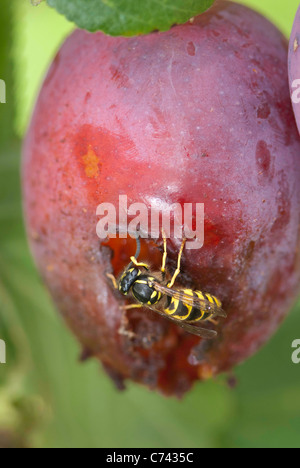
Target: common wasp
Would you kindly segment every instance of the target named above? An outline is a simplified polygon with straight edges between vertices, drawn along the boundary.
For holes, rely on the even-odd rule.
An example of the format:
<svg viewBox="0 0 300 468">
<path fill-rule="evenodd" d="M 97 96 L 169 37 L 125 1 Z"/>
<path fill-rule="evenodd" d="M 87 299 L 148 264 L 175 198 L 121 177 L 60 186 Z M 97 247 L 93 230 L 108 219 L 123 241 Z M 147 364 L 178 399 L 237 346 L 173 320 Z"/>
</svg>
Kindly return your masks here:
<svg viewBox="0 0 300 468">
<path fill-rule="evenodd" d="M 177 324 L 188 332 L 207 339 L 211 339 L 217 337 L 217 332 L 213 330 L 199 327 L 199 323 L 209 321 L 215 324 L 215 317 L 221 317 L 226 318 L 226 314 L 222 308 L 222 303 L 218 298 L 210 294 L 195 290 L 185 288 L 179 289 L 174 288 L 175 282 L 181 270 L 181 260 L 186 240 L 187 239 L 183 239 L 177 261 L 177 267 L 173 275 L 170 280 L 167 279 L 168 273 L 166 268 L 167 254 L 167 239 L 163 230 L 162 233 L 164 250 L 160 272 L 153 272 L 147 263 L 139 262 L 138 258 L 140 254 L 140 240 L 136 237 L 137 247 L 135 255 L 130 258 L 130 263 L 121 274 L 118 280 L 111 274 L 106 274 L 112 281 L 115 288 L 125 296 L 130 295 L 138 302 L 122 307 L 124 311 L 135 308 L 147 307 L 169 320 Z"/>
</svg>

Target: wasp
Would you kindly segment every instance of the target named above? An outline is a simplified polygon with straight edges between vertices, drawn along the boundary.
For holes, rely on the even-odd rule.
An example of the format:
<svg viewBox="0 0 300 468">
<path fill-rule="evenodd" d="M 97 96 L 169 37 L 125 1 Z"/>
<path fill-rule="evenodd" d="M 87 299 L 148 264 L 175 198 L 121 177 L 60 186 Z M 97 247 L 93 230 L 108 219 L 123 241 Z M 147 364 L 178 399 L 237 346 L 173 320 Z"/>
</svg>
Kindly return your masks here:
<svg viewBox="0 0 300 468">
<path fill-rule="evenodd" d="M 140 240 L 136 236 L 137 248 L 135 255 L 129 258 L 131 261 L 120 276 L 118 280 L 111 274 L 106 274 L 112 281 L 115 288 L 125 296 L 131 295 L 137 302 L 121 308 L 126 311 L 130 309 L 146 307 L 154 311 L 169 320 L 177 324 L 188 332 L 207 339 L 211 339 L 217 337 L 217 332 L 213 330 L 199 327 L 199 323 L 209 321 L 216 324 L 215 317 L 221 317 L 226 318 L 226 314 L 222 308 L 222 303 L 218 298 L 210 294 L 199 291 L 185 288 L 173 288 L 176 280 L 181 271 L 181 260 L 186 240 L 187 239 L 183 239 L 177 261 L 177 268 L 169 282 L 167 276 L 166 264 L 167 260 L 167 240 L 164 231 L 162 231 L 164 250 L 160 272 L 152 272 L 150 265 L 138 261 L 140 250 Z"/>
</svg>

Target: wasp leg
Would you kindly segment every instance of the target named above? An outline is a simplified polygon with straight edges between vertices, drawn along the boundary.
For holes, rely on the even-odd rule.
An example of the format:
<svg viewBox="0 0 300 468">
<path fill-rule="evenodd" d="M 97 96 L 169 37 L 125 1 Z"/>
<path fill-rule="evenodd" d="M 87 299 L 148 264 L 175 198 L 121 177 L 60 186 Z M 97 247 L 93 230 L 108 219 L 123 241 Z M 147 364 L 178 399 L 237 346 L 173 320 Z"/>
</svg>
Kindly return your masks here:
<svg viewBox="0 0 300 468">
<path fill-rule="evenodd" d="M 121 306 L 120 309 L 124 311 L 125 311 L 136 308 L 140 308 L 144 306 L 143 304 L 138 304 L 139 303 L 135 304 L 132 304 L 124 306 Z"/>
<path fill-rule="evenodd" d="M 148 270 L 150 269 L 149 265 L 145 263 L 139 263 L 135 257 L 133 256 L 131 257 L 130 258 L 131 261 L 135 266 L 139 267 L 143 267 Z"/>
<path fill-rule="evenodd" d="M 162 271 L 163 280 L 165 279 L 166 273 L 166 269 L 167 251 L 167 241 L 165 232 L 162 228 L 162 235 L 164 247 L 164 252 L 162 260 L 161 273 Z"/>
<path fill-rule="evenodd" d="M 109 273 L 106 273 L 106 275 L 112 282 L 115 289 L 118 289 L 118 286 L 117 281 L 114 275 Z"/>
<path fill-rule="evenodd" d="M 121 306 L 120 308 L 122 311 L 121 324 L 119 328 L 118 333 L 123 336 L 126 336 L 130 339 L 136 338 L 136 334 L 128 329 L 128 318 L 126 312 L 127 310 L 135 308 L 139 308 L 143 306 L 140 304 L 130 304 L 132 305 Z"/>
<path fill-rule="evenodd" d="M 216 326 L 219 324 L 218 320 L 212 318 L 209 318 L 205 320 L 208 321 Z"/>
<path fill-rule="evenodd" d="M 179 253 L 178 258 L 177 264 L 177 268 L 171 280 L 167 285 L 168 288 L 172 288 L 174 284 L 176 279 L 180 272 L 181 259 L 183 250 L 186 242 L 186 239 L 183 239 Z"/>
</svg>

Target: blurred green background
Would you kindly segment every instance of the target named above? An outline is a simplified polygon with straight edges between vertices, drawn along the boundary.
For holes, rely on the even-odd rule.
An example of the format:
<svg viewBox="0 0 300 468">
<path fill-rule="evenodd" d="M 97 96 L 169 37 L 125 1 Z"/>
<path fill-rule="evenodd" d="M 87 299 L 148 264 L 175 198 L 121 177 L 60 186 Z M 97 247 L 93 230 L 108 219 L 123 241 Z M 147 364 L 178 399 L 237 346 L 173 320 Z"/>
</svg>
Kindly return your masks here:
<svg viewBox="0 0 300 468">
<path fill-rule="evenodd" d="M 23 227 L 19 176 L 20 142 L 25 132 L 42 79 L 58 46 L 74 27 L 45 4 L 33 8 L 28 0 L 2 0 L 0 24 L 0 77 L 7 82 L 7 104 L 0 104 L 0 337 L 7 343 L 7 365 L 0 364 L 0 446 L 65 447 L 172 447 L 299 447 L 300 431 L 300 365 L 291 363 L 292 341 L 300 336 L 300 304 L 295 307 L 276 335 L 258 354 L 236 369 L 238 384 L 234 390 L 229 388 L 224 377 L 194 387 L 184 400 L 167 399 L 134 384 L 128 384 L 128 391 L 121 393 L 117 392 L 96 361 L 91 361 L 83 365 L 78 363 L 79 346 L 64 326 L 38 276 L 28 250 Z M 249 5 L 266 14 L 288 37 L 298 5 L 298 0 L 244 0 L 240 2 Z"/>
</svg>

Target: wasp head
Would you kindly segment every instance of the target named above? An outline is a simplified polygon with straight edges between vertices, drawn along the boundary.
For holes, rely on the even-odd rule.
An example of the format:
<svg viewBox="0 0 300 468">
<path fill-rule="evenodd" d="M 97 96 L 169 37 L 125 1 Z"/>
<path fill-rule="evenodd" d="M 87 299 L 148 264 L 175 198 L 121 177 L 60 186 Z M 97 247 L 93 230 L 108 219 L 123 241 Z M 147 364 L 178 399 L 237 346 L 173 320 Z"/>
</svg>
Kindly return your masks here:
<svg viewBox="0 0 300 468">
<path fill-rule="evenodd" d="M 123 295 L 127 295 L 129 293 L 130 289 L 140 273 L 140 269 L 132 267 L 134 268 L 128 268 L 123 274 L 120 279 L 119 284 L 119 290 Z"/>
</svg>

